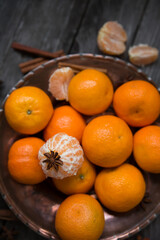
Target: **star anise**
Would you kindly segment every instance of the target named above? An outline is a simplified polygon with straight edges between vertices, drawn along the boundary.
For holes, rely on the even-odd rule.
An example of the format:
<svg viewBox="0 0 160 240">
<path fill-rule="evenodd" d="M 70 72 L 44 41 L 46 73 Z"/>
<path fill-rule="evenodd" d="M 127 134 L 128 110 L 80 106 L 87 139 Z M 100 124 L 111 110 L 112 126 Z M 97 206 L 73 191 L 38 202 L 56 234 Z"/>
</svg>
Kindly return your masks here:
<svg viewBox="0 0 160 240">
<path fill-rule="evenodd" d="M 48 158 L 42 161 L 46 163 L 47 163 L 47 170 L 51 169 L 53 166 L 57 172 L 59 170 L 59 166 L 62 166 L 63 165 L 63 161 L 61 160 L 60 159 L 60 154 L 59 156 L 58 152 L 51 151 L 50 153 L 45 153 L 44 156 Z"/>
<path fill-rule="evenodd" d="M 14 227 L 13 229 L 9 229 L 5 226 L 2 226 L 0 232 L 0 239 L 9 240 L 14 240 L 14 236 L 17 235 L 17 231 L 15 231 Z"/>
</svg>

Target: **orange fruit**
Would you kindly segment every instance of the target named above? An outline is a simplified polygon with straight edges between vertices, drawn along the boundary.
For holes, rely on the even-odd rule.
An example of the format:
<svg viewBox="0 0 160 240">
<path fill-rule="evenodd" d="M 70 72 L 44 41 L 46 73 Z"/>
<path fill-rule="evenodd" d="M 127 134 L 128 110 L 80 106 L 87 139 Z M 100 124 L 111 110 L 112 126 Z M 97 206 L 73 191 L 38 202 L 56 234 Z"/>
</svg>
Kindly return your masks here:
<svg viewBox="0 0 160 240">
<path fill-rule="evenodd" d="M 83 150 L 79 143 L 79 142 L 76 138 L 66 135 L 68 134 L 62 133 L 58 133 L 51 138 L 47 140 L 47 141 L 40 149 L 38 155 L 39 160 L 43 170 L 46 176 L 53 177 L 59 179 L 63 179 L 63 178 L 75 175 L 80 167 L 82 166 L 84 159 L 83 154 Z"/>
<path fill-rule="evenodd" d="M 63 106 L 56 108 L 54 113 L 49 123 L 45 129 L 44 132 L 44 138 L 46 141 L 50 138 L 57 133 L 62 132 L 63 132 L 71 136 L 75 137 L 80 141 L 81 141 L 82 135 L 86 124 L 82 116 L 75 110 L 72 107 L 68 106 Z"/>
<path fill-rule="evenodd" d="M 86 127 L 82 139 L 82 144 L 84 152 L 88 159 L 93 163 L 99 166 L 104 167 L 114 167 L 119 165 L 123 163 L 130 155 L 132 151 L 133 145 L 133 138 L 132 133 L 130 129 L 126 123 L 121 119 L 115 116 L 105 115 L 107 116 L 102 116 L 94 118 Z"/>
<path fill-rule="evenodd" d="M 49 79 L 49 87 L 48 89 L 56 99 L 57 100 L 64 100 L 64 99 L 68 101 L 68 86 L 70 81 L 74 75 L 74 74 L 73 70 L 69 67 L 66 67 L 55 70 L 54 72 Z"/>
<path fill-rule="evenodd" d="M 127 82 L 120 86 L 115 92 L 113 100 L 113 106 L 115 111 L 118 116 L 124 120 L 130 125 L 134 127 L 140 127 L 148 125 L 154 122 L 158 117 L 160 113 L 160 96 L 157 89 L 150 83 L 146 81 L 140 80 L 133 80 L 128 82 Z"/>
<path fill-rule="evenodd" d="M 53 182 L 57 189 L 64 193 L 68 195 L 78 193 L 87 193 L 93 186 L 95 181 L 96 175 L 96 171 L 94 166 L 85 158 L 84 157 L 84 161 L 81 168 L 80 168 L 75 176 L 68 177 L 63 179 L 53 179 Z"/>
<path fill-rule="evenodd" d="M 142 200 L 144 196 L 146 188 L 146 185 L 142 174 L 137 168 L 130 164 L 125 163 L 118 167 L 117 168 L 107 169 L 102 170 L 97 177 L 95 183 L 95 191 L 99 199 L 104 206 L 113 211 L 120 212 L 126 212 L 130 210 L 139 204 Z"/>
<path fill-rule="evenodd" d="M 159 53 L 158 49 L 157 49 L 145 44 L 139 44 L 139 45 L 131 47 L 128 52 L 130 61 L 134 64 L 140 66 L 150 64 L 155 61 L 157 60 Z"/>
<path fill-rule="evenodd" d="M 110 22 L 106 22 L 101 28 L 98 33 L 97 41 L 99 49 L 103 52 L 112 55 L 119 55 L 123 53 L 125 51 L 126 47 L 124 43 L 127 39 L 127 35 L 122 25 L 115 21 L 108 21 Z"/>
<path fill-rule="evenodd" d="M 104 228 L 104 215 L 103 210 L 101 206 L 97 200 L 90 196 L 86 194 L 76 194 L 71 196 L 70 196 L 63 201 L 60 206 L 57 212 L 55 220 L 55 228 L 62 240 L 98 240 L 102 233 Z"/>
<path fill-rule="evenodd" d="M 92 115 L 96 114 L 101 113 L 107 109 L 111 103 L 112 102 L 113 94 L 113 86 L 110 79 L 103 73 L 93 69 L 87 69 L 80 72 L 72 78 L 68 88 L 69 100 L 70 104 L 78 111 L 84 114 L 88 115 Z"/>
<path fill-rule="evenodd" d="M 53 113 L 53 107 L 50 99 L 46 93 L 42 90 L 39 88 L 30 86 L 26 86 L 17 89 L 12 92 L 6 101 L 4 109 L 5 111 L 5 115 L 8 122 L 11 127 L 18 132 L 25 134 L 34 134 L 40 131 L 45 128 L 49 121 Z"/>
<path fill-rule="evenodd" d="M 37 184 L 41 182 L 45 179 L 45 176 L 39 164 L 38 156 L 38 152 L 40 148 L 44 143 L 45 142 L 40 139 L 35 137 L 28 137 L 15 141 L 17 142 L 14 142 L 9 151 L 8 160 L 8 168 L 9 172 L 13 179 L 20 183 L 25 184 Z"/>
<path fill-rule="evenodd" d="M 134 157 L 137 163 L 143 170 L 153 173 L 160 173 L 160 128 L 159 126 L 151 125 L 153 126 L 148 126 L 140 129 L 140 130 L 135 133 L 134 138 L 134 147 L 133 149 Z"/>
</svg>

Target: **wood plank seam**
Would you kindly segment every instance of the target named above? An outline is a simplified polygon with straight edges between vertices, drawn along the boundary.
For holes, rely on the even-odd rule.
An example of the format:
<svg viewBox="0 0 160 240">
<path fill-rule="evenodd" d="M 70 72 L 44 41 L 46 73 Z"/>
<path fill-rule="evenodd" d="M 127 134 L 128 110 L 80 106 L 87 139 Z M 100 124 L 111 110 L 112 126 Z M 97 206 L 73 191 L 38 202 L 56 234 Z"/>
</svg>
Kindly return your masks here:
<svg viewBox="0 0 160 240">
<path fill-rule="evenodd" d="M 14 33 L 13 31 L 13 35 L 9 42 L 5 52 L 4 55 L 3 59 L 2 60 L 2 64 L 3 62 L 4 63 L 6 59 L 11 48 L 11 44 L 13 40 L 15 35 L 16 35 L 17 30 L 20 25 L 23 18 L 23 16 L 25 12 L 28 8 L 29 2 L 27 2 L 26 6 L 21 14 L 21 18 L 20 16 L 19 21 L 17 24 L 17 28 L 16 26 Z M 2 65 L 1 63 L 1 68 L 2 66 Z"/>
<path fill-rule="evenodd" d="M 79 28 L 80 29 L 84 18 L 88 9 L 89 4 L 90 0 L 87 0 L 86 3 L 86 8 L 85 6 L 84 11 L 81 16 L 80 21 L 78 25 L 75 33 L 72 40 L 71 45 L 69 49 L 68 54 L 70 53 L 72 49 L 76 38 L 79 32 Z"/>
<path fill-rule="evenodd" d="M 139 29 L 143 18 L 148 5 L 149 4 L 149 0 L 146 0 L 146 4 L 145 2 L 144 7 L 141 14 L 139 21 L 139 23 L 138 23 L 134 33 L 133 36 L 131 43 L 131 46 L 135 44 L 134 43 L 135 40 Z"/>
</svg>

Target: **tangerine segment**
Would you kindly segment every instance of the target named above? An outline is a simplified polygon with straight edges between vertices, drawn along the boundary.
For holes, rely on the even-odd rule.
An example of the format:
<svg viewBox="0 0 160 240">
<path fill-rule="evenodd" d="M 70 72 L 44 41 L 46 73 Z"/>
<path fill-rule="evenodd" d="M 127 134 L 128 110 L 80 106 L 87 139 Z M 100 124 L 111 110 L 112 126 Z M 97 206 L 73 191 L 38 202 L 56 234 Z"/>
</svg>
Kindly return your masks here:
<svg viewBox="0 0 160 240">
<path fill-rule="evenodd" d="M 84 157 L 84 161 L 81 168 L 80 168 L 75 176 L 68 177 L 63 179 L 54 179 L 53 177 L 53 182 L 57 189 L 64 193 L 68 195 L 72 194 L 81 193 L 87 193 L 93 186 L 95 181 L 96 175 L 96 171 L 94 166 Z"/>
<path fill-rule="evenodd" d="M 77 194 L 70 196 L 63 201 L 60 206 L 57 212 L 55 220 L 55 228 L 61 239 L 66 240 L 98 240 L 100 237 L 103 231 L 105 222 L 104 219 L 104 215 L 103 210 L 101 206 L 97 200 L 90 196 L 86 194 Z"/>
<path fill-rule="evenodd" d="M 150 83 L 146 81 L 140 80 L 132 80 L 120 86 L 115 92 L 113 100 L 113 106 L 115 111 L 118 116 L 124 120 L 130 125 L 136 127 L 142 127 L 150 124 L 154 122 L 158 117 L 160 113 L 160 96 L 157 89 Z"/>
<path fill-rule="evenodd" d="M 108 115 L 104 116 L 97 117 L 90 122 L 86 127 L 82 139 L 82 144 L 84 152 L 88 159 L 93 163 L 99 166 L 104 167 L 114 167 L 119 165 L 126 161 L 130 155 L 132 151 L 133 145 L 133 138 L 132 133 L 130 129 L 126 123 L 121 119 L 117 117 Z"/>
<path fill-rule="evenodd" d="M 28 137 L 15 141 L 17 142 L 14 142 L 9 151 L 8 160 L 8 168 L 9 172 L 13 179 L 20 183 L 25 184 L 37 184 L 45 180 L 45 176 L 39 164 L 38 156 L 38 152 L 40 148 L 44 143 L 45 142 L 40 139 L 35 137 Z"/>
<path fill-rule="evenodd" d="M 62 106 L 55 109 L 54 114 L 51 119 L 44 131 L 44 137 L 45 141 L 46 141 L 54 135 L 60 132 L 64 132 L 69 135 L 75 137 L 80 141 L 81 141 L 82 135 L 85 128 L 86 124 L 82 116 L 76 110 L 69 106 Z"/>
<path fill-rule="evenodd" d="M 92 115 L 96 114 L 101 113 L 107 109 L 111 103 L 112 102 L 113 94 L 113 86 L 110 79 L 103 73 L 93 69 L 87 69 L 80 72 L 72 78 L 72 79 L 69 85 L 69 101 L 72 106 L 78 111 L 84 114 L 88 115 Z"/>
<path fill-rule="evenodd" d="M 130 61 L 134 64 L 139 66 L 144 65 L 150 64 L 155 61 L 157 60 L 159 53 L 158 49 L 152 47 L 144 44 L 139 44 L 139 45 L 131 47 L 128 52 Z"/>
<path fill-rule="evenodd" d="M 57 100 L 64 100 L 68 101 L 68 86 L 70 81 L 74 75 L 74 74 L 73 70 L 69 67 L 66 67 L 55 70 L 55 71 L 51 76 L 49 79 L 49 87 L 48 89 L 56 99 Z"/>
<path fill-rule="evenodd" d="M 151 125 L 153 126 L 149 126 L 142 128 L 138 131 L 136 133 L 134 136 L 134 147 L 133 149 L 134 157 L 137 163 L 143 170 L 153 173 L 160 173 L 160 128 L 159 126 Z"/>
<path fill-rule="evenodd" d="M 126 32 L 123 27 L 122 25 L 115 21 L 109 21 L 107 22 L 102 26 L 101 31 L 104 33 L 106 33 L 110 35 L 110 37 L 120 41 L 125 42 L 127 41 L 127 36 Z"/>
<path fill-rule="evenodd" d="M 60 179 L 71 176 L 76 175 L 76 174 L 78 170 L 82 166 L 84 159 L 83 154 L 83 150 L 79 143 L 79 142 L 76 138 L 66 135 L 68 134 L 62 133 L 58 133 L 51 138 L 47 140 L 47 141 L 40 149 L 38 155 L 39 160 L 43 170 L 46 176 L 49 177 Z"/>
<path fill-rule="evenodd" d="M 99 32 L 97 40 L 98 45 L 100 50 L 105 53 L 111 55 L 120 55 L 125 52 L 126 48 L 125 44 L 124 43 L 124 42 L 118 40 L 110 37 L 111 36 L 107 33 L 101 32 Z"/>
<path fill-rule="evenodd" d="M 95 191 L 99 199 L 104 206 L 113 211 L 120 212 L 126 212 L 130 210 L 139 204 L 142 200 L 144 196 L 146 188 L 146 185 L 143 176 L 139 170 L 135 167 L 130 164 L 126 163 L 116 168 L 110 169 L 105 169 L 100 172 L 96 179 L 95 184 Z"/>
<path fill-rule="evenodd" d="M 6 101 L 4 109 L 5 109 L 5 115 L 8 122 L 11 127 L 18 132 L 25 134 L 34 134 L 40 131 L 45 128 L 49 121 L 53 113 L 53 107 L 50 99 L 46 93 L 42 90 L 39 88 L 30 86 L 26 86 L 15 90 L 12 92 Z"/>
<path fill-rule="evenodd" d="M 109 21 L 104 24 L 99 31 L 98 34 L 97 40 L 98 46 L 102 52 L 112 55 L 119 55 L 123 53 L 125 51 L 126 47 L 124 43 L 127 39 L 127 35 L 121 24 L 120 24 L 117 22 L 113 21 Z"/>
</svg>

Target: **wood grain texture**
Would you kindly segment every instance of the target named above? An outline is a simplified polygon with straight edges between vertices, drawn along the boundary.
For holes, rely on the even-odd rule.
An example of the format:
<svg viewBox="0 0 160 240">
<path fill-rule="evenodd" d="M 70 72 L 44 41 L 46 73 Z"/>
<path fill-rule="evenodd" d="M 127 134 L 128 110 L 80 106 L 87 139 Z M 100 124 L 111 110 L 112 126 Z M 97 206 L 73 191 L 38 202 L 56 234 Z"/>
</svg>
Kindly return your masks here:
<svg viewBox="0 0 160 240">
<path fill-rule="evenodd" d="M 52 52 L 62 48 L 67 53 L 88 52 L 101 54 L 97 46 L 96 40 L 98 31 L 103 24 L 107 21 L 112 20 L 120 22 L 124 27 L 127 32 L 128 38 L 127 45 L 127 49 L 132 45 L 142 43 L 146 43 L 160 49 L 160 0 L 136 0 L 132 1 L 124 0 L 41 0 L 15 0 L 13 5 L 13 0 L 0 0 L 0 79 L 4 80 L 0 87 L 0 99 L 1 101 L 10 89 L 22 76 L 18 66 L 19 63 L 32 58 L 31 56 L 17 52 L 10 48 L 12 42 L 15 41 L 34 47 L 43 49 Z M 4 224 L 9 228 L 15 227 L 18 232 L 14 239 L 19 240 L 23 239 L 26 240 L 44 240 L 44 238 L 35 233 L 19 221 L 15 222 L 8 222 L 0 221 L 0 227 Z M 153 223 L 144 230 L 140 232 L 141 236 L 149 238 L 151 240 L 160 240 L 160 216 Z M 159 69 L 160 63 L 160 59 L 157 62 L 149 66 L 144 67 L 142 70 L 152 77 L 159 87 L 160 85 L 160 73 Z M 0 208 L 7 208 L 5 202 L 0 197 Z M 128 60 L 127 50 L 121 57 L 123 59 Z M 130 240 L 137 240 L 136 236 L 130 238 Z"/>
<path fill-rule="evenodd" d="M 151 46 L 156 47 L 159 51 L 160 53 L 160 1 L 156 0 L 152 0 L 148 2 L 147 7 L 144 13 L 144 15 L 140 24 L 139 27 L 138 31 L 133 44 L 136 45 L 141 43 L 150 45 Z M 160 63 L 160 56 L 156 62 L 152 64 L 141 68 L 144 72 L 154 80 L 158 87 L 159 86 L 160 88 L 160 73 L 159 69 Z"/>
<path fill-rule="evenodd" d="M 22 16 L 24 15 L 24 13 L 26 10 L 30 1 L 22 0 L 23 1 L 19 0 L 14 1 L 14 7 L 12 7 L 13 1 L 11 0 L 6 0 L 8 1 L 2 0 L 0 0 L 0 23 L 1 21 L 0 28 L 0 67 L 2 67 L 2 62 L 4 61 L 7 54 L 10 49 L 10 46 L 16 33 L 17 27 L 20 25 Z"/>
<path fill-rule="evenodd" d="M 2 43 L 4 43 L 0 45 L 0 53 L 3 49 L 3 58 L 0 62 L 0 79 L 1 79 L 8 84 L 3 83 L 3 91 L 0 96 L 1 101 L 6 94 L 11 88 L 22 76 L 20 71 L 17 67 L 19 63 L 32 58 L 26 54 L 22 54 L 11 49 L 10 46 L 13 41 L 19 42 L 23 44 L 41 49 L 48 51 L 53 52 L 62 48 L 67 54 L 72 44 L 73 38 L 76 32 L 80 22 L 84 11 L 86 7 L 87 1 L 85 0 L 80 1 L 70 0 L 54 0 L 40 1 L 38 0 L 30 1 L 22 0 L 22 4 L 20 0 L 15 1 L 17 7 L 12 7 L 11 0 L 1 0 L 1 5 L 5 4 L 5 8 L 4 6 L 3 9 L 4 14 L 0 15 L 0 22 L 5 25 L 8 15 L 10 24 L 6 24 L 5 27 L 1 25 L 2 39 Z"/>
<path fill-rule="evenodd" d="M 122 24 L 128 35 L 127 48 L 131 43 L 135 33 L 143 14 L 143 11 L 147 3 L 147 0 L 136 0 L 132 1 L 124 0 L 101 0 L 97 1 L 97 0 L 90 1 L 79 31 L 75 39 L 75 41 L 71 50 L 73 52 L 86 52 L 99 53 L 104 54 L 100 52 L 97 46 L 97 35 L 98 31 L 105 22 L 110 21 L 117 21 Z M 126 54 L 121 57 L 125 60 Z"/>
<path fill-rule="evenodd" d="M 42 1 L 36 0 L 33 1 L 29 0 L 15 0 L 13 5 L 13 0 L 0 0 L 0 40 L 0 79 L 4 80 L 0 87 L 0 100 L 2 101 L 4 97 L 7 93 L 22 76 L 18 65 L 20 62 L 33 58 L 31 56 L 17 52 L 10 47 L 13 41 L 18 41 L 25 44 L 52 52 L 62 48 L 67 52 L 68 52 L 72 44 L 73 38 L 78 26 L 86 6 L 86 1 L 82 0 L 81 2 L 72 0 L 53 0 Z M 22 223 L 19 223 L 18 228 L 22 230 L 19 237 L 16 239 L 43 239 L 23 225 Z M 0 200 L 0 208 L 7 208 L 7 206 L 1 197 Z M 77 19 L 77 11 L 79 16 Z M 17 226 L 17 222 L 13 225 Z"/>
</svg>

